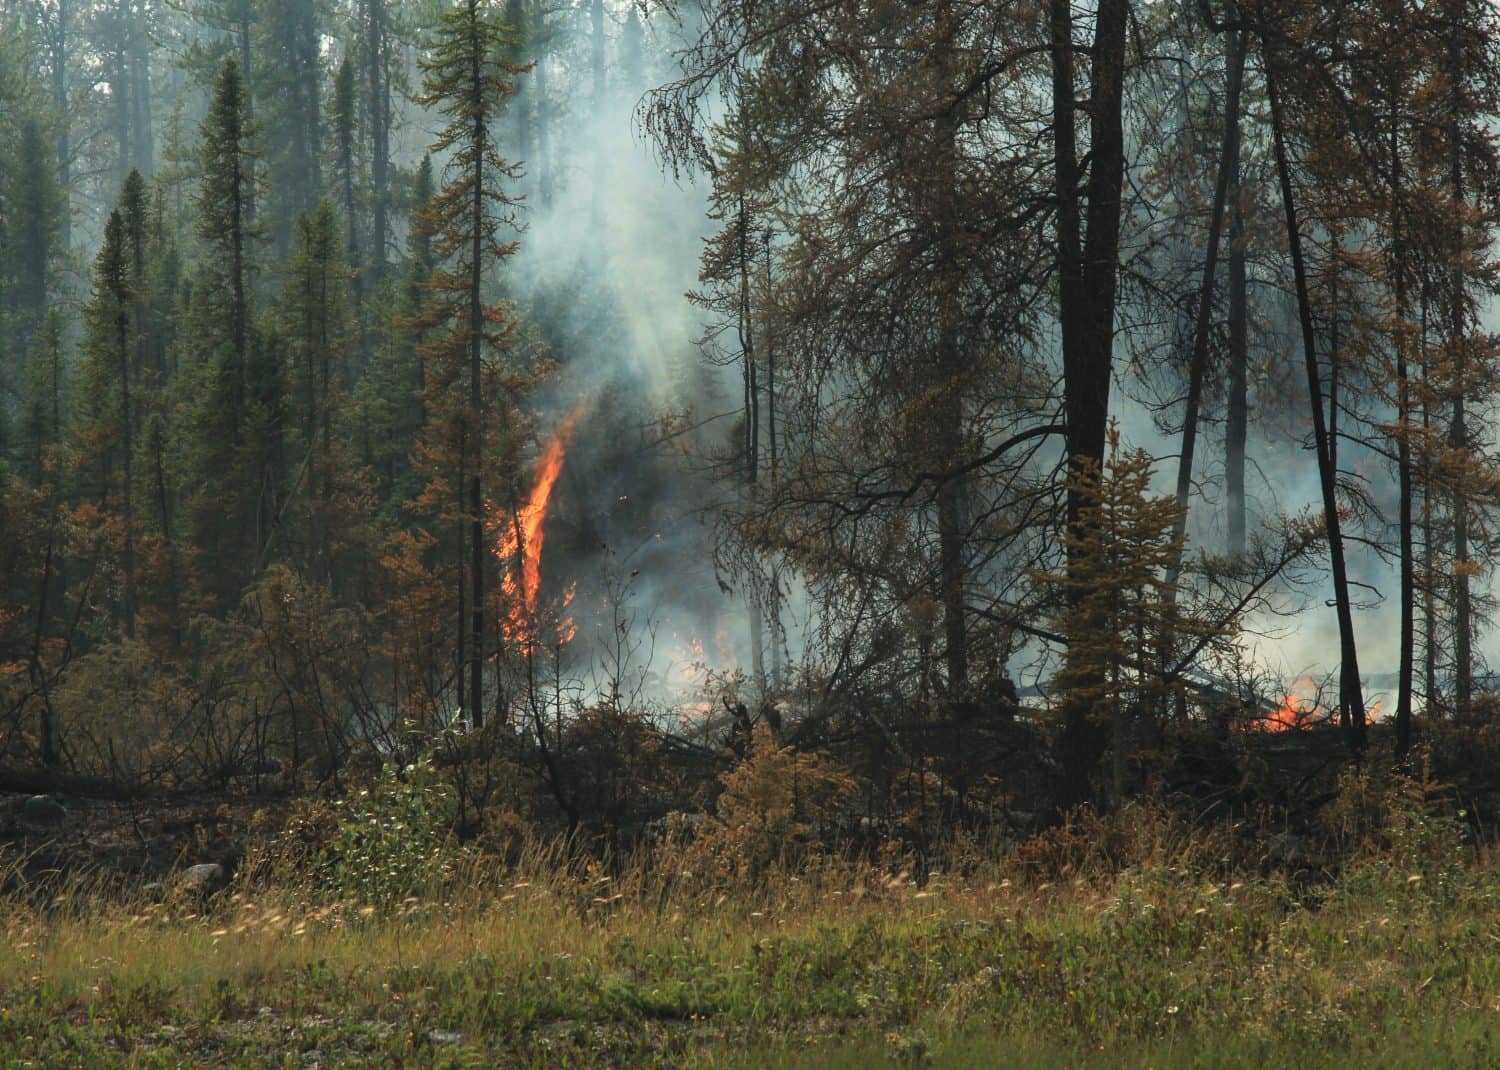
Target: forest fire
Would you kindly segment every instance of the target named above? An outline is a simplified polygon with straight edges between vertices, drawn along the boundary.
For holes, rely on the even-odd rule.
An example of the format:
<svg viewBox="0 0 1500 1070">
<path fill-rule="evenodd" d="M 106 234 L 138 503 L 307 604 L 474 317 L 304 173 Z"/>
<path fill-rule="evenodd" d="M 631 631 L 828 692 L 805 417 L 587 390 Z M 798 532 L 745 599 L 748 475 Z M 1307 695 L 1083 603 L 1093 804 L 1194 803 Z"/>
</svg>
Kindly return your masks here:
<svg viewBox="0 0 1500 1070">
<path fill-rule="evenodd" d="M 1316 681 L 1304 676 L 1294 682 L 1277 707 L 1262 719 L 1248 724 L 1250 730 L 1268 732 L 1284 732 L 1315 727 L 1323 721 L 1327 712 L 1314 697 L 1308 697 L 1307 692 L 1316 697 L 1318 689 Z"/>
<path fill-rule="evenodd" d="M 527 654 L 534 652 L 541 637 L 538 601 L 541 578 L 541 558 L 545 537 L 545 523 L 551 496 L 563 467 L 568 443 L 583 407 L 581 402 L 568 416 L 546 444 L 537 467 L 533 484 L 525 502 L 515 513 L 504 515 L 499 524 L 499 538 L 495 551 L 505 564 L 502 586 L 505 607 L 500 624 L 501 634 Z M 560 645 L 569 642 L 576 633 L 576 623 L 563 613 L 572 600 L 577 585 L 569 585 L 559 605 L 555 639 Z"/>
</svg>

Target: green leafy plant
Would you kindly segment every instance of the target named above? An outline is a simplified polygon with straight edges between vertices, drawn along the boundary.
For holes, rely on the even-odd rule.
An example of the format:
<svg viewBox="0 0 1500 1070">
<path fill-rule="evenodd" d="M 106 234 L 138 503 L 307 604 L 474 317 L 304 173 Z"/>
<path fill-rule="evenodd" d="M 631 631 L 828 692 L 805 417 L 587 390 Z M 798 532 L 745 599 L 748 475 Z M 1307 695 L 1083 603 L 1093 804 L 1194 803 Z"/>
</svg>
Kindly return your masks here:
<svg viewBox="0 0 1500 1070">
<path fill-rule="evenodd" d="M 395 902 L 407 896 L 429 894 L 444 885 L 463 853 L 451 834 L 451 796 L 427 756 L 403 767 L 388 765 L 372 786 L 334 803 L 338 818 L 332 835 L 323 850 L 319 868 L 325 886 L 336 893 L 376 904 Z"/>
</svg>

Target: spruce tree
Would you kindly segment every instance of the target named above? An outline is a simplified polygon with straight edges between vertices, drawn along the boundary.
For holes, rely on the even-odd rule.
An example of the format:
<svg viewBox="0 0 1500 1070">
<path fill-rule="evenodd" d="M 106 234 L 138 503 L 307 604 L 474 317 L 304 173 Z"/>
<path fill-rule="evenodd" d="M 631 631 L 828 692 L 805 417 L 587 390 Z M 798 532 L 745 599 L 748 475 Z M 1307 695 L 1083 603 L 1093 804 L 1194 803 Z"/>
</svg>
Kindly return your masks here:
<svg viewBox="0 0 1500 1070">
<path fill-rule="evenodd" d="M 271 424 L 262 404 L 274 392 L 267 362 L 273 352 L 257 353 L 252 329 L 250 299 L 251 246 L 258 233 L 251 225 L 252 153 L 243 86 L 235 59 L 224 60 L 211 105 L 202 126 L 202 174 L 196 202 L 196 229 L 204 250 L 193 287 L 186 340 L 199 355 L 183 387 L 189 411 L 189 538 L 201 557 L 209 598 L 223 605 L 236 599 L 264 555 L 277 496 L 266 467 L 272 451 L 266 439 Z"/>
<path fill-rule="evenodd" d="M 133 287 L 129 243 L 123 216 L 117 208 L 107 218 L 102 246 L 95 263 L 93 293 L 85 311 L 84 363 L 82 373 L 83 403 L 78 433 L 80 452 L 90 470 L 89 489 L 118 535 L 123 585 L 119 616 L 125 636 L 135 636 L 135 589 L 132 481 L 133 444 L 131 429 L 134 344 L 132 326 Z"/>
<path fill-rule="evenodd" d="M 261 0 L 258 29 L 261 42 L 261 60 L 255 90 L 259 127 L 263 134 L 262 148 L 267 166 L 268 224 L 279 263 L 284 262 L 295 239 L 295 224 L 302 214 L 313 212 L 322 193 L 321 159 L 322 79 L 320 10 L 316 0 Z"/>
<path fill-rule="evenodd" d="M 214 309 L 221 314 L 222 330 L 216 355 L 231 439 L 237 445 L 241 439 L 250 338 L 249 279 L 250 270 L 249 245 L 254 236 L 248 209 L 253 187 L 251 139 L 247 121 L 244 87 L 235 59 L 224 60 L 208 114 L 202 125 L 202 178 L 196 202 L 198 235 L 207 245 L 205 286 Z"/>
<path fill-rule="evenodd" d="M 294 458 L 301 456 L 299 472 L 308 526 L 306 537 L 309 553 L 318 562 L 317 575 L 325 582 L 332 582 L 328 517 L 336 476 L 334 430 L 342 405 L 345 382 L 343 355 L 346 339 L 343 254 L 338 235 L 339 226 L 332 205 L 324 199 L 313 213 L 297 221 L 295 244 L 282 299 L 280 333 L 286 344 L 286 375 L 299 445 L 292 452 Z"/>
<path fill-rule="evenodd" d="M 439 112 L 447 120 L 431 150 L 447 156 L 443 186 L 431 199 L 422 224 L 433 236 L 434 256 L 446 265 L 434 271 L 422 325 L 443 330 L 428 346 L 428 366 L 439 378 L 428 383 L 428 397 L 442 390 L 447 413 L 429 415 L 450 424 L 446 438 L 456 448 L 454 489 L 468 500 L 458 510 L 468 534 L 458 536 L 460 562 L 467 548 L 467 591 L 460 578 L 459 604 L 458 697 L 463 708 L 465 667 L 468 673 L 466 713 L 477 728 L 484 721 L 483 689 L 486 541 L 484 535 L 484 472 L 487 462 L 486 424 L 492 417 L 484 391 L 486 357 L 504 345 L 512 326 L 507 308 L 486 301 L 486 267 L 510 256 L 516 244 L 501 240 L 502 229 L 513 224 L 513 203 L 505 188 L 518 170 L 499 155 L 492 134 L 522 70 L 505 59 L 509 35 L 482 0 L 464 0 L 454 9 L 443 14 L 428 56 L 422 62 L 424 91 L 418 102 Z M 468 600 L 468 626 L 463 625 Z"/>
</svg>

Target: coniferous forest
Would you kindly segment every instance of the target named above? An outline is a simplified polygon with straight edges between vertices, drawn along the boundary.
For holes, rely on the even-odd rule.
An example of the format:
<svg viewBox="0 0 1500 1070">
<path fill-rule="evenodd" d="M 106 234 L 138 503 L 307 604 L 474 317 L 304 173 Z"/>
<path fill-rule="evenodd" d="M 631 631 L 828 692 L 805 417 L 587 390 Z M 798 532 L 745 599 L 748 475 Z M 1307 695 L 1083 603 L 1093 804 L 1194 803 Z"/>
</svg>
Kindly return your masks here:
<svg viewBox="0 0 1500 1070">
<path fill-rule="evenodd" d="M 1500 697 L 1494 554 L 1500 508 L 1500 12 L 1481 0 L 0 0 L 0 926 L 0 1053 L 22 1065 L 375 1065 L 863 1065 L 1496 1065 L 1500 970 L 1493 831 L 1500 819 Z"/>
</svg>

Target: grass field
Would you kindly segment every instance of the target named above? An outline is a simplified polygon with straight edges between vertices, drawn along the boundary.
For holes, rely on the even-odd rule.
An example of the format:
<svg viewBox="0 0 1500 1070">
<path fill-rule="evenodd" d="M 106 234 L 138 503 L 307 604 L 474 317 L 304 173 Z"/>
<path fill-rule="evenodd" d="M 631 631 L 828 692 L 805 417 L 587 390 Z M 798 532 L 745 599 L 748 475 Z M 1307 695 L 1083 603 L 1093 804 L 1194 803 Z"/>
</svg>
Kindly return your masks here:
<svg viewBox="0 0 1500 1070">
<path fill-rule="evenodd" d="M 1107 874 L 1045 882 L 1002 862 L 918 884 L 888 872 L 839 866 L 730 891 L 667 881 L 659 868 L 638 867 L 614 878 L 538 864 L 503 870 L 475 863 L 448 877 L 443 892 L 373 905 L 308 887 L 253 882 L 209 905 L 85 887 L 48 903 L 6 906 L 0 958 L 0 1066 L 815 1066 L 824 1069 L 878 1065 L 1061 1067 L 1492 1067 L 1500 1064 L 1500 908 L 1492 866 L 1469 853 L 1424 850 L 1407 857 L 1371 857 L 1322 882 L 1295 887 L 1282 877 L 1219 879 L 1204 867 L 1157 858 Z"/>
</svg>

